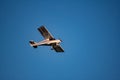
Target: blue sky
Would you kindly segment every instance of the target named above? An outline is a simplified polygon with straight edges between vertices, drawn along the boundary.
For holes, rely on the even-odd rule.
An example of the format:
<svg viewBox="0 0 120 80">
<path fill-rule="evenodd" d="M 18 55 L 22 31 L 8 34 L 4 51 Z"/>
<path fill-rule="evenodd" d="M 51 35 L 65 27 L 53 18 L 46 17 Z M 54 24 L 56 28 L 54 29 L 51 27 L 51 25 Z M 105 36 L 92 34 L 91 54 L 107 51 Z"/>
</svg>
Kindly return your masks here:
<svg viewBox="0 0 120 80">
<path fill-rule="evenodd" d="M 0 0 L 0 34 L 1 38 L 0 40 L 1 44 L 0 49 L 0 80 L 120 80 L 120 4 L 119 0 L 62 0 L 18 0 Z M 59 54 L 51 50 L 50 51 L 50 47 L 38 47 L 37 49 L 33 49 L 29 44 L 29 40 L 33 40 L 37 42 L 44 39 L 41 35 L 36 29 L 41 25 L 45 25 L 55 38 L 60 38 L 64 41 L 61 44 L 65 51 L 63 54 Z"/>
</svg>

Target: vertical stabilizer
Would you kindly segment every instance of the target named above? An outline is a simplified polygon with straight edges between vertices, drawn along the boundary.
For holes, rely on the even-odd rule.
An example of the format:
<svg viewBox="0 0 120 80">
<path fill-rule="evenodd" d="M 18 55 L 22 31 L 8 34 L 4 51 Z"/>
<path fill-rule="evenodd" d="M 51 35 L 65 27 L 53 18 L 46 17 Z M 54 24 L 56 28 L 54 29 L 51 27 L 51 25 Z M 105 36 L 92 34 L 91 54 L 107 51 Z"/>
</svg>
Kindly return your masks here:
<svg viewBox="0 0 120 80">
<path fill-rule="evenodd" d="M 30 45 L 35 48 L 37 48 L 37 46 L 33 44 L 37 43 L 32 40 L 28 42 L 30 43 Z"/>
</svg>

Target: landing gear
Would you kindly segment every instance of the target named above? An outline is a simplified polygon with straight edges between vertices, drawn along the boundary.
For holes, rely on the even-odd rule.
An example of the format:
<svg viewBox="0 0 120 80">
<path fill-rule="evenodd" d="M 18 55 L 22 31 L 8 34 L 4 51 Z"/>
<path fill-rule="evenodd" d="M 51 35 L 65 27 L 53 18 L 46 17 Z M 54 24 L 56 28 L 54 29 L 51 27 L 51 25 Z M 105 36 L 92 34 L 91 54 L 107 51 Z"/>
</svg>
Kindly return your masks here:
<svg viewBox="0 0 120 80">
<path fill-rule="evenodd" d="M 51 50 L 54 50 L 52 46 L 51 45 Z"/>
<path fill-rule="evenodd" d="M 56 45 L 59 45 L 59 43 L 56 43 Z"/>
</svg>

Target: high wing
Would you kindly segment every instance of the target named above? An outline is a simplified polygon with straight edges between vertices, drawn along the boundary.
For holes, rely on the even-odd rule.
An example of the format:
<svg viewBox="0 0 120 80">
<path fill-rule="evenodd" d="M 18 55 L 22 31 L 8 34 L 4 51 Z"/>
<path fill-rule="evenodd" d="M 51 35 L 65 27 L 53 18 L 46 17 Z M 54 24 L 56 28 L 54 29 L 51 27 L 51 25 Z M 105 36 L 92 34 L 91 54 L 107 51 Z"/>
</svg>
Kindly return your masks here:
<svg viewBox="0 0 120 80">
<path fill-rule="evenodd" d="M 38 30 L 42 35 L 45 39 L 54 40 L 56 39 L 49 33 L 51 32 L 47 32 L 49 31 L 44 27 L 46 26 L 42 26 L 38 28 Z"/>
<path fill-rule="evenodd" d="M 64 51 L 60 45 L 54 45 L 52 46 L 55 51 L 58 52 L 64 52 Z"/>
</svg>

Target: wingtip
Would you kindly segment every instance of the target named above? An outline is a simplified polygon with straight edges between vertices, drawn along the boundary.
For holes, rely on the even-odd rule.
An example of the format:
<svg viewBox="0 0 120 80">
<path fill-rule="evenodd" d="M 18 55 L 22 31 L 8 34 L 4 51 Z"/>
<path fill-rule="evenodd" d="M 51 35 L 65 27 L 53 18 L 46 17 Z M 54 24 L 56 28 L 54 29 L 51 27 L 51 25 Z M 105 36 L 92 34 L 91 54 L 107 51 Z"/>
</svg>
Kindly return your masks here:
<svg viewBox="0 0 120 80">
<path fill-rule="evenodd" d="M 43 25 L 40 26 L 36 29 L 40 30 L 41 28 L 45 28 L 45 26 Z"/>
<path fill-rule="evenodd" d="M 45 27 L 45 25 L 41 25 L 40 27 Z"/>
</svg>

